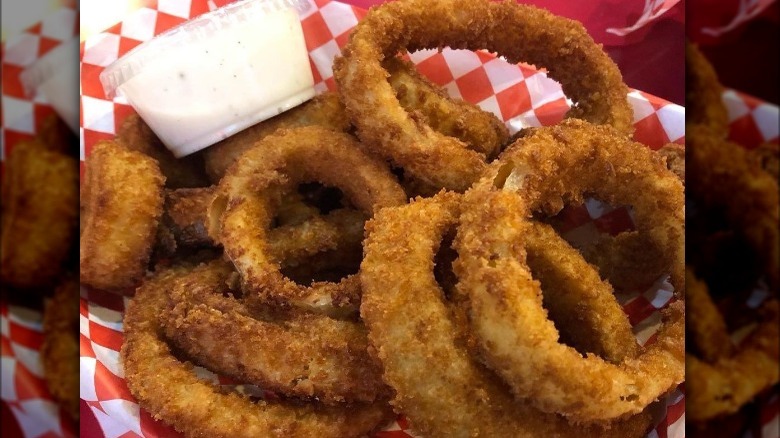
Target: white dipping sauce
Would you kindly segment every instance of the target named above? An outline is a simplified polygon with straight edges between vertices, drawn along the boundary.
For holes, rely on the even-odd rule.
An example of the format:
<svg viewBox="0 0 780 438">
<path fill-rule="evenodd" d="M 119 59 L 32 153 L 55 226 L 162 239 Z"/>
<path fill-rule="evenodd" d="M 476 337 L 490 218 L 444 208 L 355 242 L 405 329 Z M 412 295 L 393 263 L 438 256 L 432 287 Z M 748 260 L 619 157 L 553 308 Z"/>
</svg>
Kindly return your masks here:
<svg viewBox="0 0 780 438">
<path fill-rule="evenodd" d="M 178 158 L 202 149 L 258 122 L 269 118 L 300 104 L 314 96 L 313 79 L 301 25 L 296 11 L 292 8 L 266 7 L 277 2 L 250 0 L 238 8 L 244 16 L 229 18 L 231 22 L 209 27 L 212 23 L 198 25 L 197 21 L 188 23 L 176 31 L 194 35 L 186 44 L 172 45 L 159 50 L 125 81 L 116 85 L 117 93 L 124 96 L 146 122 Z M 134 62 L 131 51 L 126 62 Z M 138 55 L 146 55 L 140 45 Z"/>
</svg>

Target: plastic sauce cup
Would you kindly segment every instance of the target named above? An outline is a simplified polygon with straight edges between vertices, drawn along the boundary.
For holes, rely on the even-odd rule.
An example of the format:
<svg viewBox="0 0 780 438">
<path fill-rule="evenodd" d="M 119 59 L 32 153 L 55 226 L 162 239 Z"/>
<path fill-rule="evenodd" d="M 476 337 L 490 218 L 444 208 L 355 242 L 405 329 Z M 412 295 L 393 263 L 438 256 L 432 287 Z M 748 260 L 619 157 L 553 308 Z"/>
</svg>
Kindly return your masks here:
<svg viewBox="0 0 780 438">
<path fill-rule="evenodd" d="M 123 96 L 172 152 L 176 157 L 182 157 L 207 147 L 261 121 L 301 104 L 314 96 L 314 82 L 298 13 L 298 9 L 310 7 L 307 1 L 296 0 L 244 0 L 220 8 L 169 30 L 140 45 L 107 67 L 99 77 L 108 97 Z"/>
<path fill-rule="evenodd" d="M 77 61 L 79 50 L 79 39 L 75 37 L 63 43 L 49 52 L 23 71 L 20 75 L 20 80 L 28 96 L 34 96 L 40 93 L 45 96 L 56 112 L 74 133 L 79 133 L 79 69 Z"/>
</svg>

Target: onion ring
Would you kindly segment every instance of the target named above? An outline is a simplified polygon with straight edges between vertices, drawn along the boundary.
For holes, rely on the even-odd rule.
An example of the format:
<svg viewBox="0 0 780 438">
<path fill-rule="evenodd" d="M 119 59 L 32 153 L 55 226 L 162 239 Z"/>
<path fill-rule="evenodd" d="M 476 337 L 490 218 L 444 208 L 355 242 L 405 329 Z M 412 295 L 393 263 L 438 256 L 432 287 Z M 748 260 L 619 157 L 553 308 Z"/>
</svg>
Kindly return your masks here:
<svg viewBox="0 0 780 438">
<path fill-rule="evenodd" d="M 418 198 L 411 205 L 382 209 L 366 225 L 365 257 L 361 266 L 361 280 L 364 290 L 361 314 L 369 330 L 369 338 L 384 369 L 383 379 L 397 392 L 392 402 L 396 409 L 408 415 L 414 429 L 425 436 L 463 437 L 468 436 L 511 437 L 567 436 L 642 437 L 649 426 L 650 418 L 647 412 L 607 424 L 573 424 L 563 417 L 538 411 L 527 400 L 515 398 L 496 377 L 470 357 L 468 349 L 455 337 L 458 329 L 451 318 L 451 311 L 443 300 L 443 294 L 434 277 L 432 261 L 443 236 L 456 225 L 460 210 L 460 196 L 452 193 L 442 193 L 433 198 Z"/>
<path fill-rule="evenodd" d="M 23 288 L 34 288 L 52 285 L 62 273 L 76 231 L 79 167 L 75 159 L 51 149 L 38 139 L 17 143 L 11 150 L 6 162 L 2 185 L 2 229 L 0 237 L 0 278 L 3 284 Z"/>
<path fill-rule="evenodd" d="M 268 248 L 268 227 L 273 218 L 271 211 L 278 187 L 314 180 L 323 184 L 341 188 L 347 198 L 360 210 L 370 214 L 383 207 L 402 204 L 406 201 L 405 194 L 385 164 L 364 154 L 355 140 L 347 134 L 339 133 L 320 127 L 310 126 L 288 131 L 278 131 L 247 151 L 220 182 L 218 194 L 209 209 L 209 234 L 217 238 L 241 275 L 249 306 L 272 304 L 288 308 L 293 307 L 337 316 L 356 311 L 360 293 L 359 283 L 356 277 L 350 276 L 337 283 L 315 283 L 308 287 L 299 285 L 282 275 L 277 261 L 272 257 Z M 342 180 L 341 175 L 351 175 L 347 181 Z"/>
<path fill-rule="evenodd" d="M 686 125 L 703 125 L 709 127 L 718 138 L 726 138 L 729 130 L 728 113 L 721 96 L 724 91 L 712 66 L 709 62 L 694 44 L 686 41 L 686 52 L 685 56 L 686 66 L 686 91 L 685 104 L 688 116 L 686 120 Z"/>
<path fill-rule="evenodd" d="M 682 182 L 667 169 L 661 157 L 643 145 L 630 141 L 606 126 L 595 126 L 579 120 L 570 119 L 554 126 L 538 128 L 524 136 L 506 150 L 491 166 L 476 186 L 489 189 L 493 186 L 521 193 L 530 211 L 553 215 L 558 213 L 567 202 L 582 203 L 586 195 L 595 195 L 610 205 L 633 205 L 636 231 L 622 233 L 616 236 L 602 236 L 583 251 L 587 260 L 597 266 L 602 276 L 607 279 L 616 287 L 626 289 L 650 284 L 662 275 L 671 271 L 672 283 L 680 295 L 684 288 L 684 195 Z"/>
<path fill-rule="evenodd" d="M 292 129 L 297 127 L 314 125 L 345 132 L 350 128 L 350 124 L 342 105 L 337 94 L 333 92 L 326 92 L 299 106 L 237 133 L 207 148 L 204 152 L 206 171 L 213 183 L 218 183 L 238 157 L 260 140 L 280 129 Z"/>
<path fill-rule="evenodd" d="M 776 290 L 780 282 L 780 236 L 777 225 L 780 220 L 780 207 L 777 181 L 749 157 L 750 152 L 739 146 L 724 140 L 715 132 L 703 126 L 689 126 L 686 132 L 688 171 L 687 190 L 689 195 L 703 206 L 722 210 L 732 229 L 741 232 L 759 255 L 763 270 L 771 287 Z"/>
<path fill-rule="evenodd" d="M 43 320 L 43 327 L 44 339 L 40 352 L 45 378 L 50 393 L 57 400 L 72 419 L 79 421 L 79 343 L 78 339 L 79 309 L 79 285 L 75 278 L 68 278 L 56 288 L 52 300 L 46 303 Z"/>
<path fill-rule="evenodd" d="M 485 167 L 485 156 L 467 149 L 462 141 L 437 133 L 427 126 L 418 123 L 400 106 L 394 90 L 387 81 L 387 73 L 381 62 L 401 51 L 450 46 L 454 48 L 487 49 L 505 57 L 511 62 L 525 61 L 548 69 L 551 77 L 561 82 L 564 92 L 577 103 L 567 116 L 584 118 L 594 123 L 613 124 L 620 133 L 630 134 L 632 130 L 632 111 L 627 100 L 627 89 L 615 64 L 592 39 L 580 23 L 553 15 L 543 10 L 510 2 L 496 2 L 467 0 L 409 0 L 389 3 L 370 10 L 354 29 L 347 44 L 334 62 L 334 75 L 349 116 L 366 146 L 405 170 L 413 177 L 431 186 L 463 191 L 473 183 Z M 544 41 L 546 44 L 525 44 L 529 41 Z"/>
<path fill-rule="evenodd" d="M 534 406 L 545 412 L 558 413 L 578 421 L 608 420 L 638 413 L 684 379 L 684 307 L 680 300 L 671 304 L 662 312 L 663 323 L 657 334 L 657 341 L 642 350 L 638 356 L 613 364 L 593 354 L 584 357 L 572 348 L 559 343 L 557 331 L 542 305 L 542 290 L 525 263 L 526 255 L 524 242 L 529 223 L 525 217 L 527 209 L 520 195 L 508 191 L 471 190 L 467 195 L 455 242 L 459 257 L 454 267 L 459 279 L 457 287 L 469 300 L 471 325 L 487 364 L 507 382 L 517 396 L 530 399 Z M 533 173 L 529 173 L 523 189 L 533 193 Z"/>
<path fill-rule="evenodd" d="M 124 341 L 121 352 L 128 388 L 143 408 L 147 409 L 155 419 L 164 421 L 189 437 L 203 436 L 216 437 L 254 436 L 295 437 L 327 437 L 362 436 L 375 430 L 388 419 L 389 411 L 384 403 L 326 406 L 315 403 L 302 404 L 294 401 L 282 401 L 275 403 L 260 401 L 255 403 L 235 393 L 225 393 L 212 384 L 198 378 L 190 364 L 179 361 L 171 352 L 170 348 L 164 340 L 158 319 L 160 310 L 166 307 L 169 290 L 187 270 L 173 269 L 158 274 L 140 287 L 126 309 L 124 321 Z"/>
<path fill-rule="evenodd" d="M 368 357 L 366 332 L 362 323 L 336 320 L 316 315 L 301 315 L 287 320 L 257 319 L 237 300 L 222 295 L 230 290 L 227 286 L 228 277 L 234 272 L 231 265 L 219 261 L 196 269 L 179 280 L 172 290 L 169 304 L 163 314 L 161 323 L 168 339 L 190 357 L 211 370 L 263 388 L 286 395 L 318 400 L 328 404 L 344 402 L 373 402 L 387 396 L 387 389 L 381 381 L 378 364 Z M 224 342 L 234 338 L 236 342 Z"/>
<path fill-rule="evenodd" d="M 145 275 L 163 208 L 164 196 L 163 191 L 164 179 L 155 160 L 139 152 L 127 150 L 117 142 L 105 141 L 96 144 L 86 162 L 85 185 L 82 189 L 82 212 L 83 228 L 80 240 L 80 270 L 81 282 L 99 289 L 112 290 L 131 287 L 137 284 Z"/>
</svg>

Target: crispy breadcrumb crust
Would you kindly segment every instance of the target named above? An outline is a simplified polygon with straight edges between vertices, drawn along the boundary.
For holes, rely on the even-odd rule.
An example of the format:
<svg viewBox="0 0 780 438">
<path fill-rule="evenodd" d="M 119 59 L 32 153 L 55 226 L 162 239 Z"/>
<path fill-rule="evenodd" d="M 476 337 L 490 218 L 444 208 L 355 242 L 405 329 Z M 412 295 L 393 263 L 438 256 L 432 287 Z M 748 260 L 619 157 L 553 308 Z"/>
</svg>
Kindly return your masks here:
<svg viewBox="0 0 780 438">
<path fill-rule="evenodd" d="M 158 314 L 167 304 L 169 290 L 181 276 L 186 274 L 187 269 L 173 269 L 159 273 L 142 285 L 126 308 L 124 322 L 124 342 L 120 353 L 124 368 L 126 382 L 131 393 L 155 419 L 164 421 L 188 437 L 302 437 L 356 437 L 368 435 L 383 425 L 390 413 L 385 403 L 359 404 L 330 407 L 314 403 L 302 403 L 291 400 L 274 403 L 262 401 L 254 402 L 234 392 L 225 392 L 215 385 L 199 378 L 195 373 L 191 364 L 177 360 L 164 340 Z"/>
<path fill-rule="evenodd" d="M 95 145 L 85 164 L 85 184 L 82 188 L 82 214 L 83 228 L 80 240 L 80 272 L 81 282 L 99 289 L 110 290 L 127 288 L 137 285 L 145 275 L 163 208 L 164 196 L 163 187 L 165 180 L 155 160 L 139 152 L 127 150 L 119 142 L 103 141 Z"/>
</svg>

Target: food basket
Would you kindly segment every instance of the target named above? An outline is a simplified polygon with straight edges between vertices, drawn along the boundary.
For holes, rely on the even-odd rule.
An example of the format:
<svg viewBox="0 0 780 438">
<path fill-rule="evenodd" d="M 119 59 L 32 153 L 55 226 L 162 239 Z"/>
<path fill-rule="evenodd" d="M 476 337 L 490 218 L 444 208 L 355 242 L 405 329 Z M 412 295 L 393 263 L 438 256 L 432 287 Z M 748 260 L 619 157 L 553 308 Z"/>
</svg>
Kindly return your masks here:
<svg viewBox="0 0 780 438">
<path fill-rule="evenodd" d="M 43 372 L 39 352 L 43 339 L 41 306 L 10 305 L 4 298 L 0 303 L 1 373 L 2 435 L 13 437 L 76 437 L 79 429 L 52 398 L 43 379 Z M 41 128 L 45 119 L 56 112 L 41 93 L 33 98 L 27 97 L 19 75 L 24 69 L 63 43 L 76 37 L 78 21 L 75 4 L 52 11 L 43 21 L 8 39 L 2 46 L 2 126 L 0 130 L 2 144 L 0 157 L 5 158 L 14 144 L 22 140 L 33 138 Z"/>
<path fill-rule="evenodd" d="M 553 124 L 561 120 L 569 105 L 558 84 L 533 68 L 525 65 L 510 65 L 486 52 L 468 52 L 445 49 L 421 51 L 411 54 L 411 59 L 422 73 L 447 89 L 451 96 L 462 98 L 496 114 L 515 132 L 523 127 Z M 127 299 L 95 290 L 86 290 L 82 302 L 81 347 L 81 397 L 96 419 L 93 423 L 106 437 L 125 436 L 159 437 L 178 436 L 171 428 L 152 419 L 150 415 L 139 407 L 126 385 L 119 353 L 122 343 L 122 318 Z M 124 21 L 89 39 L 83 44 L 81 53 L 82 159 L 90 154 L 91 148 L 100 140 L 113 138 L 122 121 L 134 111 L 122 98 L 106 99 L 98 75 L 109 64 L 139 44 L 175 25 L 228 2 L 222 1 L 193 0 L 177 2 L 157 2 L 130 15 Z M 309 0 L 309 6 L 300 14 L 318 92 L 336 88 L 332 73 L 332 60 L 346 42 L 350 29 L 367 13 L 364 9 L 329 0 Z M 628 97 L 634 109 L 635 138 L 655 150 L 669 142 L 684 143 L 684 108 L 638 90 L 632 90 Z M 619 297 L 636 330 L 640 342 L 650 341 L 659 321 L 659 310 L 671 297 L 668 283 L 660 281 L 648 290 L 629 291 Z M 573 209 L 566 214 L 565 233 L 576 238 L 586 238 L 596 232 L 618 232 L 632 226 L 631 217 L 626 208 L 608 209 L 594 202 L 579 209 Z M 684 391 L 682 387 L 670 392 L 650 436 L 684 438 Z M 387 437 L 403 437 L 414 436 L 402 415 L 376 436 Z M 732 92 L 728 97 L 742 102 L 747 98 Z M 82 436 L 100 436 L 96 431 L 82 430 Z M 218 376 L 206 373 L 203 377 L 223 382 Z"/>
</svg>

